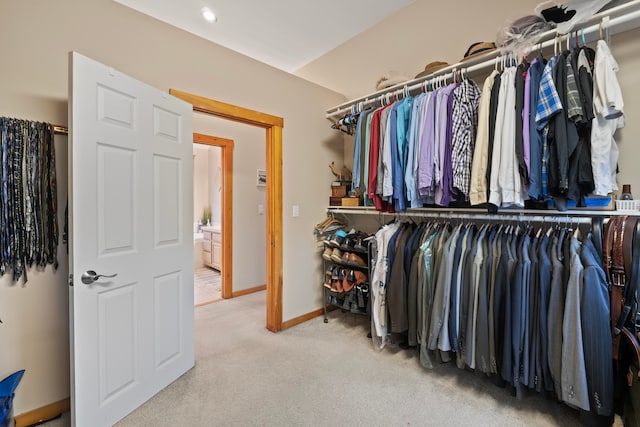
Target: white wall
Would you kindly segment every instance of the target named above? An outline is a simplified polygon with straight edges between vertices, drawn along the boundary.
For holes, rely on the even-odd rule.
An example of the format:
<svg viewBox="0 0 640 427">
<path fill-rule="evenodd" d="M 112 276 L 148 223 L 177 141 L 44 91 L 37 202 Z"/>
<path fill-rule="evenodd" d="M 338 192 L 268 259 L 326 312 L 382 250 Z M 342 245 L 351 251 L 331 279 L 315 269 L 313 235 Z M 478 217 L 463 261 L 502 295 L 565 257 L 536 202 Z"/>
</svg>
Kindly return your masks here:
<svg viewBox="0 0 640 427">
<path fill-rule="evenodd" d="M 0 39 L 6 41 L 3 51 L 4 58 L 0 83 L 0 115 L 40 120 L 63 125 L 67 124 L 67 59 L 69 51 L 76 51 L 163 90 L 174 88 L 283 117 L 283 187 L 285 212 L 291 212 L 291 204 L 300 204 L 301 216 L 294 219 L 285 214 L 283 229 L 283 318 L 287 320 L 321 307 L 321 293 L 319 263 L 311 232 L 314 225 L 324 217 L 331 177 L 326 165 L 342 153 L 341 135 L 329 128 L 323 113 L 325 109 L 344 100 L 343 96 L 255 61 L 143 15 L 110 0 L 67 0 L 26 2 L 19 0 L 4 0 L 0 17 Z M 19 414 L 68 397 L 68 316 L 66 259 L 60 254 L 60 271 L 34 274 L 26 287 L 14 286 L 6 279 L 0 280 L 0 313 L 4 322 L 0 327 L 0 377 L 22 368 L 28 369 L 15 401 L 15 413 Z M 241 241 L 250 241 L 253 235 L 236 234 Z M 59 194 L 64 196 L 65 184 L 61 182 Z"/>
<path fill-rule="evenodd" d="M 266 189 L 256 187 L 256 169 L 265 169 L 266 161 L 266 131 L 262 128 L 238 123 L 197 112 L 194 117 L 194 132 L 230 139 L 234 141 L 233 156 L 233 189 L 232 207 L 233 211 L 232 228 L 233 237 L 232 242 L 233 251 L 232 262 L 233 279 L 232 288 L 234 292 L 266 284 L 266 215 L 258 213 L 258 205 L 266 206 Z"/>
</svg>

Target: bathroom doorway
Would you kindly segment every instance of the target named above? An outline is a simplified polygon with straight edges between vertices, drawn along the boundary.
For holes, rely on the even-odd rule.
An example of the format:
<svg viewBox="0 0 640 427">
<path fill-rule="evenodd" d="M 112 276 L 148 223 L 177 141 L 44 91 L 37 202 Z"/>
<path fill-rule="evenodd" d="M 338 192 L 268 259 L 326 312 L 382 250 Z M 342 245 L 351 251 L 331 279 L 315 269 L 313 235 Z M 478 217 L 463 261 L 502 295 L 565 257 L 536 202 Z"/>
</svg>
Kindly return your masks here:
<svg viewBox="0 0 640 427">
<path fill-rule="evenodd" d="M 221 210 L 222 204 L 222 149 L 218 146 L 198 143 L 194 141 L 193 148 L 193 218 L 194 236 L 194 304 L 196 307 L 222 300 L 222 274 Z"/>
<path fill-rule="evenodd" d="M 196 307 L 212 303 L 232 296 L 231 282 L 232 272 L 231 256 L 232 252 L 231 224 L 232 218 L 232 184 L 233 140 L 209 135 L 194 133 L 193 138 L 194 244 L 194 303 Z"/>
</svg>

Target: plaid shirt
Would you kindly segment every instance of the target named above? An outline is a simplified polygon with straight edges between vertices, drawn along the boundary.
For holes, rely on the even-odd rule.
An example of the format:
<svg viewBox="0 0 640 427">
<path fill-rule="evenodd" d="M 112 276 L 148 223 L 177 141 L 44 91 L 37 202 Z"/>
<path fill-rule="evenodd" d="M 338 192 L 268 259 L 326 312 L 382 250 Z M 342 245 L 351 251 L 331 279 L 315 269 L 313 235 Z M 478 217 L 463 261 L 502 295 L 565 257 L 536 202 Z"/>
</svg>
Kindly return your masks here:
<svg viewBox="0 0 640 427">
<path fill-rule="evenodd" d="M 473 80 L 465 80 L 454 90 L 453 95 L 452 128 L 453 135 L 452 142 L 452 153 L 453 187 L 464 195 L 464 200 L 468 200 L 470 187 L 472 159 L 475 146 L 475 141 L 478 124 L 478 110 L 481 92 Z"/>
<path fill-rule="evenodd" d="M 583 115 L 582 105 L 573 67 L 571 63 L 570 56 L 566 62 L 567 80 L 566 84 L 567 102 L 567 114 L 568 118 L 575 122 L 581 122 Z"/>
<path fill-rule="evenodd" d="M 536 116 L 536 121 L 538 130 L 542 129 L 548 124 L 549 120 L 563 108 L 557 90 L 553 81 L 553 68 L 557 61 L 557 57 L 554 56 L 549 60 L 544 69 L 539 88 L 538 101 Z"/>
</svg>

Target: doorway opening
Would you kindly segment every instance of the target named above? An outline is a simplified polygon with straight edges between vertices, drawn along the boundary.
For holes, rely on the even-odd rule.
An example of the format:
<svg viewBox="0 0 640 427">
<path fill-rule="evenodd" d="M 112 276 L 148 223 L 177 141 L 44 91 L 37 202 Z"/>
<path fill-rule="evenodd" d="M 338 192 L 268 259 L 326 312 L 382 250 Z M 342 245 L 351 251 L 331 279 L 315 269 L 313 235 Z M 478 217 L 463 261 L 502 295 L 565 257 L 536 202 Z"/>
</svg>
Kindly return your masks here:
<svg viewBox="0 0 640 427">
<path fill-rule="evenodd" d="M 233 161 L 234 140 L 203 134 L 193 133 L 194 149 L 194 220 L 200 224 L 195 227 L 198 239 L 194 238 L 194 304 L 199 306 L 232 297 L 232 227 Z"/>
<path fill-rule="evenodd" d="M 265 129 L 266 139 L 266 203 L 267 233 L 266 240 L 267 276 L 266 281 L 267 301 L 266 326 L 269 331 L 276 332 L 282 330 L 282 129 L 285 122 L 282 118 L 180 91 L 170 88 L 170 94 L 193 105 L 193 110 Z M 230 263 L 229 252 L 223 245 L 223 275 L 226 275 L 225 270 Z M 222 227 L 223 239 L 225 234 L 231 231 L 231 222 L 225 220 Z M 222 279 L 228 282 L 223 288 L 223 298 L 225 298 L 224 289 L 232 283 L 226 278 Z"/>
</svg>

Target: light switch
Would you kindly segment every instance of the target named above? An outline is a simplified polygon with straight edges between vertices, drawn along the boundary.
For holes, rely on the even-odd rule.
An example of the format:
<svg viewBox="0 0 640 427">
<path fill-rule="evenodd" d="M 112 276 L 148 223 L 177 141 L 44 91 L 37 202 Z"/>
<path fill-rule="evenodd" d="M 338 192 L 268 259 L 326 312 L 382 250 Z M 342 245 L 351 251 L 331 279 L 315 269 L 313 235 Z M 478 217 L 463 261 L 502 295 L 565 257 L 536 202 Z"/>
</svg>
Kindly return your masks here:
<svg viewBox="0 0 640 427">
<path fill-rule="evenodd" d="M 300 213 L 299 205 L 293 205 L 292 208 L 292 216 L 295 217 L 299 217 Z"/>
<path fill-rule="evenodd" d="M 259 215 L 263 215 L 264 213 L 264 206 L 263 204 L 259 204 L 258 207 L 258 213 Z"/>
</svg>

